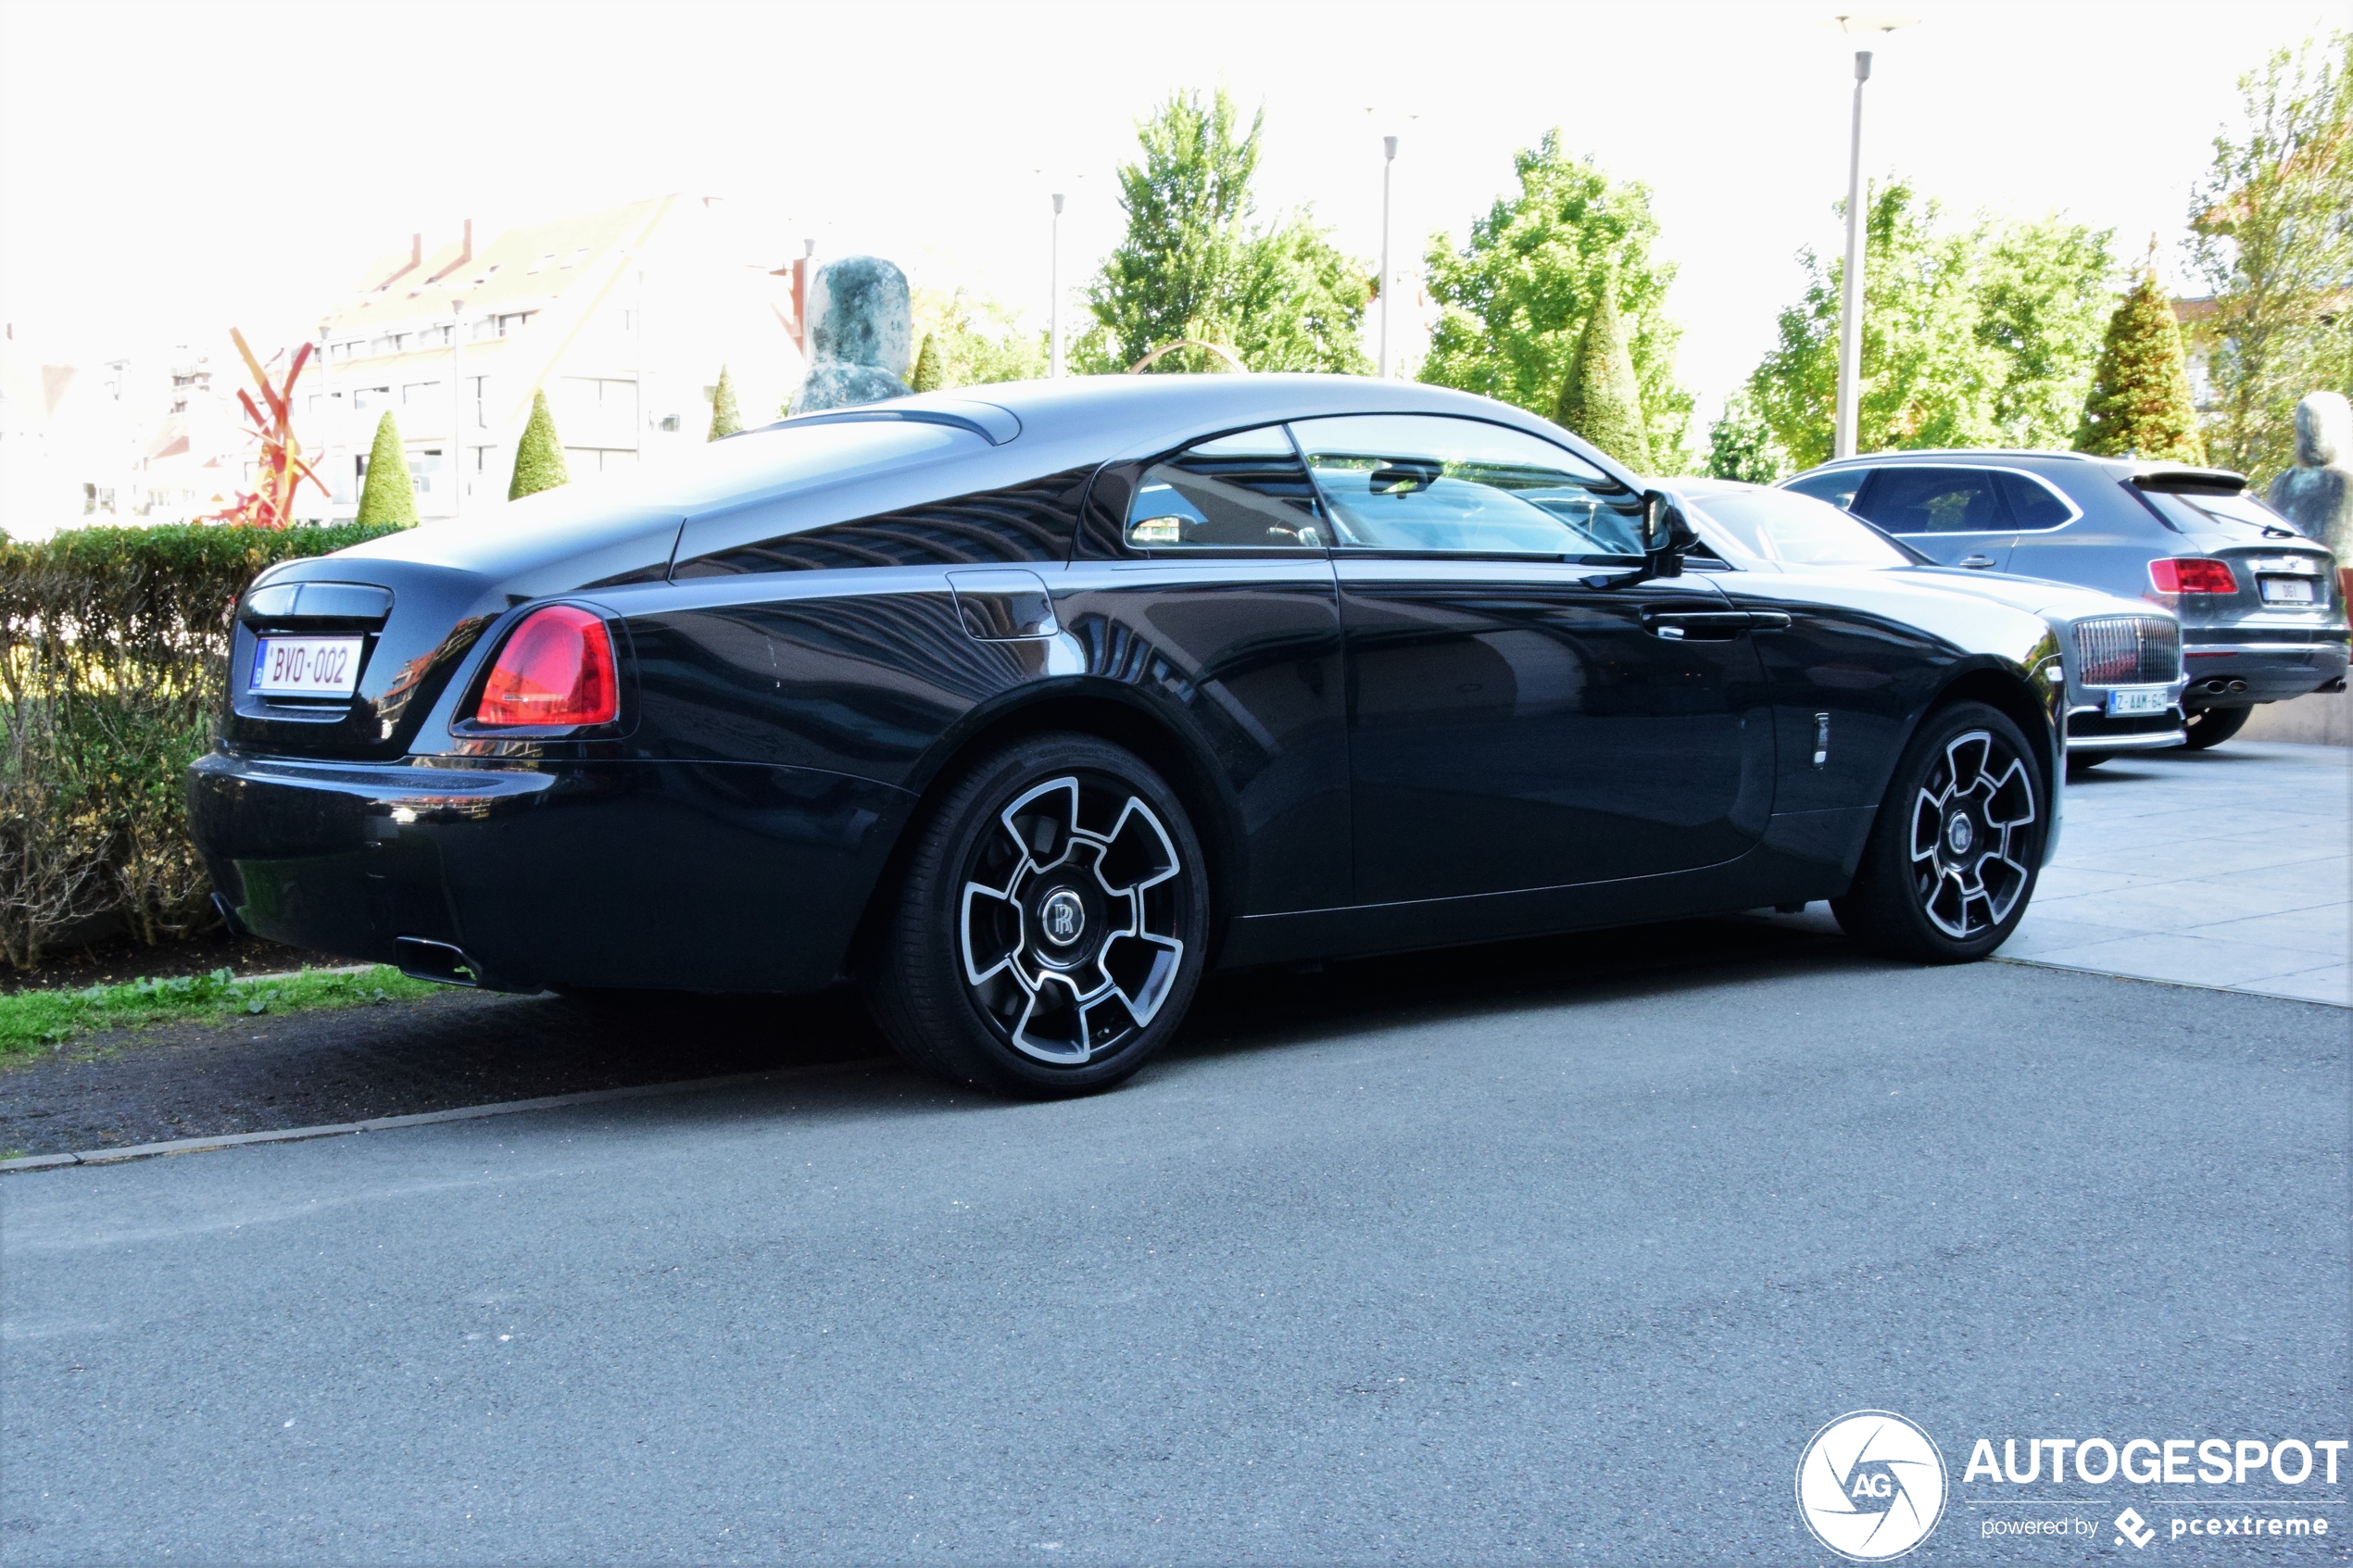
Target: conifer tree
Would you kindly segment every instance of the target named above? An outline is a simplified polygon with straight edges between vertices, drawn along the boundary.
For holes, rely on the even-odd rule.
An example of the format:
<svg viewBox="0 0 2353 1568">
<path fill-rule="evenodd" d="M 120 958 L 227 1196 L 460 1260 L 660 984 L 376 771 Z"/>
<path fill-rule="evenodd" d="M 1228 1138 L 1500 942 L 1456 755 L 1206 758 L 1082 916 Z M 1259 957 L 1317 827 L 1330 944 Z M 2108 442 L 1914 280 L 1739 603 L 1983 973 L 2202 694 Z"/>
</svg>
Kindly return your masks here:
<svg viewBox="0 0 2353 1568">
<path fill-rule="evenodd" d="M 412 526 L 419 521 L 405 450 L 393 413 L 388 410 L 382 415 L 371 445 L 356 520 L 357 523 Z"/>
<path fill-rule="evenodd" d="M 1562 389 L 1558 408 L 1558 421 L 1604 452 L 1642 474 L 1651 468 L 1651 455 L 1629 333 L 1617 304 L 1615 272 L 1604 276 Z"/>
<path fill-rule="evenodd" d="M 2109 320 L 2096 363 L 2094 382 L 2074 442 L 2076 450 L 2100 456 L 2128 456 L 2204 464 L 2205 452 L 2188 381 L 2181 331 L 2153 268 L 2148 268 L 2123 299 Z"/>
<path fill-rule="evenodd" d="M 743 428 L 735 392 L 727 367 L 724 365 L 713 395 L 711 419 L 707 440 L 713 441 L 736 433 Z"/>
<path fill-rule="evenodd" d="M 919 394 L 941 389 L 945 385 L 944 358 L 936 332 L 925 332 L 909 381 L 912 391 Z"/>
<path fill-rule="evenodd" d="M 564 456 L 543 390 L 535 391 L 531 415 L 518 445 L 509 500 L 514 499 L 565 484 L 569 479 Z"/>
</svg>

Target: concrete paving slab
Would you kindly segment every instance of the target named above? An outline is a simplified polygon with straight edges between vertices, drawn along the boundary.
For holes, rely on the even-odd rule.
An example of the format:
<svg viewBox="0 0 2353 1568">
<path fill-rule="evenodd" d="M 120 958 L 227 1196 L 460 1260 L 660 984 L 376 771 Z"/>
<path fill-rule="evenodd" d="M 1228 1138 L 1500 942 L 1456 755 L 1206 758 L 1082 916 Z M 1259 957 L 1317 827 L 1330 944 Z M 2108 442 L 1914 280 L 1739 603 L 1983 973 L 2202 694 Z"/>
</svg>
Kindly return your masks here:
<svg viewBox="0 0 2353 1568">
<path fill-rule="evenodd" d="M 2256 986 L 2240 987 L 2280 997 L 2330 1003 L 2339 1007 L 2353 1008 L 2353 965 L 2339 963 L 2299 973 L 2271 977 Z"/>
</svg>

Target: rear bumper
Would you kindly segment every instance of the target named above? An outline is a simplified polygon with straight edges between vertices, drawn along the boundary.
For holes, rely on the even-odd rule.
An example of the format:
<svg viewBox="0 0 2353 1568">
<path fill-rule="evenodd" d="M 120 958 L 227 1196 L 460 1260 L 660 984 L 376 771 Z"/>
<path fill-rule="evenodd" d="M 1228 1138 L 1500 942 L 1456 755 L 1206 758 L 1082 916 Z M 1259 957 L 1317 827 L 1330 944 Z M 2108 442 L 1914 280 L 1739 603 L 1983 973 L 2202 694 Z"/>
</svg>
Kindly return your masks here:
<svg viewBox="0 0 2353 1568">
<path fill-rule="evenodd" d="M 192 767 L 187 784 L 192 834 L 236 920 L 260 936 L 354 959 L 406 964 L 427 942 L 461 952 L 480 985 L 527 991 L 552 985 L 709 990 L 807 990 L 839 973 L 853 931 L 913 797 L 885 784 L 820 771 L 745 764 L 630 760 L 494 766 L 332 764 L 212 753 Z"/>
<path fill-rule="evenodd" d="M 2344 677 L 2347 669 L 2347 644 L 2342 636 L 2300 643 L 2193 641 L 2184 644 L 2184 671 L 2188 683 L 2183 700 L 2188 710 L 2289 699 L 2308 694 Z"/>
</svg>

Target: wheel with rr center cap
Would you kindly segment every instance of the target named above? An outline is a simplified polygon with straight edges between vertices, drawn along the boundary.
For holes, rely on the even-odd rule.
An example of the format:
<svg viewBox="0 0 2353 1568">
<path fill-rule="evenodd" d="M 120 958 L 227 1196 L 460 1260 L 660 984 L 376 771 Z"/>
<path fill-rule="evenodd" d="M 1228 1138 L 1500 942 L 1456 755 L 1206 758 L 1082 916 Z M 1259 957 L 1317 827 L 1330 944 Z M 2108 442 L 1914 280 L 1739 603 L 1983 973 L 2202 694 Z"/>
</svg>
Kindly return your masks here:
<svg viewBox="0 0 2353 1568">
<path fill-rule="evenodd" d="M 961 775 L 921 823 L 887 919 L 861 964 L 861 981 L 878 1025 L 911 1062 L 956 1082 L 1001 1094 L 1050 1098 L 1106 1088 L 1137 1072 L 1176 1029 L 1198 983 L 1204 957 L 1208 898 L 1203 855 L 1183 804 L 1155 771 L 1130 752 L 1082 734 L 1051 734 L 1020 741 L 983 758 Z"/>
<path fill-rule="evenodd" d="M 1989 705 L 1963 702 L 1939 709 L 1925 719 L 1897 765 L 1869 835 L 1852 887 L 1831 905 L 1842 928 L 1855 942 L 1889 956 L 1937 964 L 1983 958 L 2007 940 L 2025 913 L 2038 874 L 2048 824 L 2047 793 L 2040 759 L 2013 721 Z"/>
</svg>

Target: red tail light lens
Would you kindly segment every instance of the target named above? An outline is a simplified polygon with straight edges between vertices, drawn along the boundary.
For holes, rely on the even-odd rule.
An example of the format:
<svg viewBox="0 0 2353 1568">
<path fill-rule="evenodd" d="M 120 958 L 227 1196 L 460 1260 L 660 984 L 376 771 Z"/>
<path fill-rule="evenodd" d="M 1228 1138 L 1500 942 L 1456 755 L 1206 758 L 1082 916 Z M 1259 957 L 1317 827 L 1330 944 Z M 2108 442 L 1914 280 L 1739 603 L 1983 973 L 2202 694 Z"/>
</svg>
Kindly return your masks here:
<svg viewBox="0 0 2353 1568">
<path fill-rule="evenodd" d="M 2239 588 L 2228 564 L 2220 560 L 2199 558 L 2157 559 L 2150 562 L 2148 568 L 2152 583 L 2157 591 L 2167 594 L 2206 594 L 2234 595 Z"/>
<path fill-rule="evenodd" d="M 510 634 L 486 679 L 474 718 L 484 726 L 571 726 L 609 723 L 618 717 L 618 687 L 615 659 L 610 633 L 600 618 L 575 607 L 558 605 L 533 612 Z"/>
</svg>

